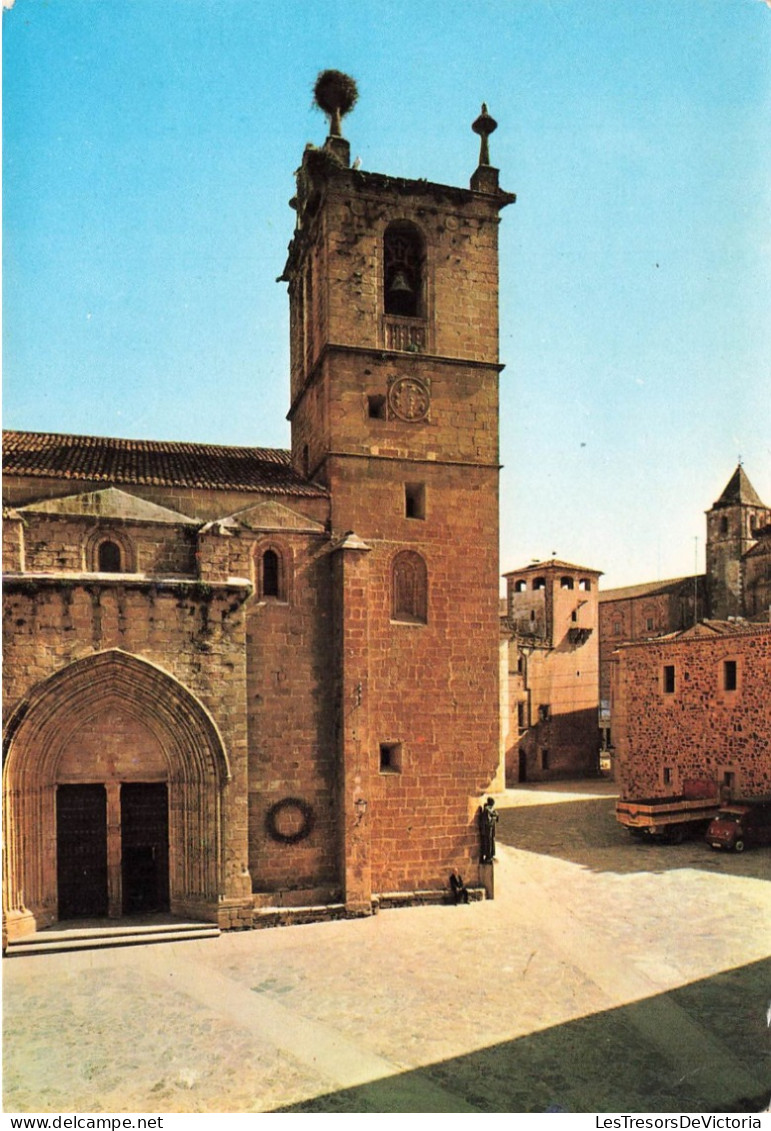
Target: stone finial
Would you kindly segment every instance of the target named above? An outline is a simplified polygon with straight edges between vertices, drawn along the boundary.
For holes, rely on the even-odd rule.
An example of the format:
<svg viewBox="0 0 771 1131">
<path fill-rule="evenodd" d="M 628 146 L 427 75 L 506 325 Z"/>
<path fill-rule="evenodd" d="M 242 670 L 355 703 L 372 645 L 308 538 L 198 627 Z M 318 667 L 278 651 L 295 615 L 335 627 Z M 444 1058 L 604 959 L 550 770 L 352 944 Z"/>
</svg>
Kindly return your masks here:
<svg viewBox="0 0 771 1131">
<path fill-rule="evenodd" d="M 488 112 L 486 103 L 483 103 L 480 116 L 474 121 L 471 128 L 476 133 L 480 135 L 480 149 L 479 166 L 490 166 L 489 140 L 489 136 L 497 127 L 497 123 Z"/>
<path fill-rule="evenodd" d="M 358 99 L 358 87 L 353 78 L 337 70 L 326 70 L 319 73 L 314 88 L 314 99 L 316 106 L 326 114 L 330 121 L 330 137 L 342 137 L 342 118 L 352 110 Z"/>
</svg>

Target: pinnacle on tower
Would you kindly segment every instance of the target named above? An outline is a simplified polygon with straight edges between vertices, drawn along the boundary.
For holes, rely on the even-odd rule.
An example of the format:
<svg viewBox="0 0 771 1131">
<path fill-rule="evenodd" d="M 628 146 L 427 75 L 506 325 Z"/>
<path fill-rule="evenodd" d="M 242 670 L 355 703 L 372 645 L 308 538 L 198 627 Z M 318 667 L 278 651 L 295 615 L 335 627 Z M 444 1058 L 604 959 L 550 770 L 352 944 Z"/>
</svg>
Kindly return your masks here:
<svg viewBox="0 0 771 1131">
<path fill-rule="evenodd" d="M 741 505 L 764 507 L 765 505 L 758 496 L 745 471 L 741 462 L 737 467 L 718 500 L 712 505 L 716 507 L 720 506 Z"/>
</svg>

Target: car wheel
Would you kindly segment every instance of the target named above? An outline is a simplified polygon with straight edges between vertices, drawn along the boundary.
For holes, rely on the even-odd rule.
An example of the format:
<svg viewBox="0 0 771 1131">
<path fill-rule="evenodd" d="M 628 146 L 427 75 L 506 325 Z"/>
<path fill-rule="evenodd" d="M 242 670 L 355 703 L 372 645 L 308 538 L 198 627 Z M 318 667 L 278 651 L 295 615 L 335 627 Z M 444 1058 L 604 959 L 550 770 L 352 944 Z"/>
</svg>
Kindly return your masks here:
<svg viewBox="0 0 771 1131">
<path fill-rule="evenodd" d="M 740 853 L 744 851 L 745 847 L 745 842 L 740 839 L 735 842 L 734 849 L 735 852 Z"/>
</svg>

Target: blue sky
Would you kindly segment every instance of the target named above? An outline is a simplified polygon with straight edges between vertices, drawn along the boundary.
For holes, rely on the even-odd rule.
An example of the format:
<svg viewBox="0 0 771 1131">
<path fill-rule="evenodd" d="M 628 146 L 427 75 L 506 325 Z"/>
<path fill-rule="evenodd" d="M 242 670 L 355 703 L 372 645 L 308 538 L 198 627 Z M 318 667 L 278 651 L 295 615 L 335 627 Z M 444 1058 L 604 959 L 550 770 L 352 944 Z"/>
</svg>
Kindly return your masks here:
<svg viewBox="0 0 771 1131">
<path fill-rule="evenodd" d="M 4 250 L 4 425 L 11 428 L 288 447 L 288 312 L 285 286 L 276 284 L 292 229 L 293 174 L 307 140 L 322 144 L 327 122 L 311 105 L 317 71 L 333 66 L 356 76 L 361 98 L 344 129 L 365 169 L 465 186 L 478 158 L 478 140 L 469 128 L 484 99 L 500 125 L 490 144 L 503 186 L 519 195 L 501 225 L 501 345 L 502 571 L 553 554 L 604 571 L 606 587 L 703 569 L 704 512 L 717 498 L 740 457 L 760 496 L 771 503 L 771 241 L 770 237 L 771 5 L 759 0 L 151 0 L 18 0 L 3 12 Z"/>
</svg>

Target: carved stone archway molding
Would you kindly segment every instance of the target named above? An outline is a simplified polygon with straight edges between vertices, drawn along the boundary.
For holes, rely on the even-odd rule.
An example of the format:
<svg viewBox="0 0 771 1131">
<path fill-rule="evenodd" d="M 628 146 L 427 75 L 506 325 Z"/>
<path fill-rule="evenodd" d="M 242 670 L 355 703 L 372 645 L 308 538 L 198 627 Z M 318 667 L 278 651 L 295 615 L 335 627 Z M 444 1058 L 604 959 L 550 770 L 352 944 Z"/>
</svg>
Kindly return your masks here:
<svg viewBox="0 0 771 1131">
<path fill-rule="evenodd" d="M 57 920 L 56 821 L 57 764 L 73 734 L 94 716 L 112 705 L 144 722 L 158 738 L 168 770 L 170 902 L 173 913 L 216 919 L 217 905 L 224 893 L 222 790 L 231 777 L 227 753 L 216 723 L 201 702 L 181 683 L 156 665 L 120 650 L 109 650 L 71 663 L 40 684 L 16 707 L 5 730 L 3 776 L 4 833 L 4 910 L 8 938 L 18 937 Z"/>
</svg>

